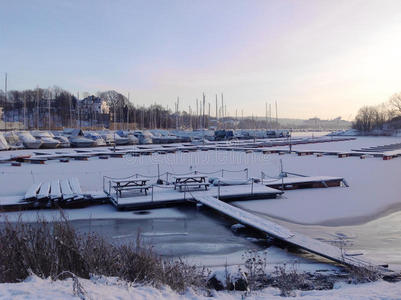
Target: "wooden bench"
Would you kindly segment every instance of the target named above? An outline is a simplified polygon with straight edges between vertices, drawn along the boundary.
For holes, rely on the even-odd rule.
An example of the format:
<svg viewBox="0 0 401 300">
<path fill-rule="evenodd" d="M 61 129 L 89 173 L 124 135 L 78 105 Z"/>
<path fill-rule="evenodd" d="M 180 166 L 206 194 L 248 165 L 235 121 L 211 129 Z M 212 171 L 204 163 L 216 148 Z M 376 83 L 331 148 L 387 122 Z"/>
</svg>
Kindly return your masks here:
<svg viewBox="0 0 401 300">
<path fill-rule="evenodd" d="M 121 198 L 122 191 L 135 190 L 139 190 L 141 193 L 143 190 L 146 196 L 148 191 L 151 187 L 150 185 L 132 186 L 120 186 L 114 185 L 113 187 L 115 190 L 120 196 Z"/>
<path fill-rule="evenodd" d="M 188 190 L 188 188 L 200 188 L 204 187 L 206 191 L 207 190 L 210 184 L 208 183 L 203 183 L 205 182 L 199 183 L 200 182 L 196 183 L 195 182 L 191 183 L 174 183 L 175 187 L 175 190 L 178 186 L 179 191 L 182 192 Z"/>
</svg>

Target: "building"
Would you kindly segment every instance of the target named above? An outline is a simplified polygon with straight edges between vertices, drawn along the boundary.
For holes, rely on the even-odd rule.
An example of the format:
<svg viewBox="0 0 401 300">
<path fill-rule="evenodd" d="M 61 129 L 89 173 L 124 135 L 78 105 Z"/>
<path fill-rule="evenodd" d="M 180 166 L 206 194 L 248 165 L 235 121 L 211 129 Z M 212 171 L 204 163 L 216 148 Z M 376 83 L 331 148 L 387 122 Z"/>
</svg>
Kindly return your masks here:
<svg viewBox="0 0 401 300">
<path fill-rule="evenodd" d="M 110 108 L 107 102 L 106 101 L 92 95 L 87 97 L 82 100 L 79 101 L 79 107 L 82 112 L 90 113 L 103 114 L 109 114 Z"/>
</svg>

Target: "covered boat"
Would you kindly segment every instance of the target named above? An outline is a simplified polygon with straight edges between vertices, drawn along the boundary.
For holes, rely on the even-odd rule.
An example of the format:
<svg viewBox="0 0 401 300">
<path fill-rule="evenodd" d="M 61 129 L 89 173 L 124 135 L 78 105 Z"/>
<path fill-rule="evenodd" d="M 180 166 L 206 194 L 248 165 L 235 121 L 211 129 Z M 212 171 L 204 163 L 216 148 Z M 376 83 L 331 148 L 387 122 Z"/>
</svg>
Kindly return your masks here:
<svg viewBox="0 0 401 300">
<path fill-rule="evenodd" d="M 54 136 L 50 133 L 46 131 L 32 131 L 31 133 L 34 138 L 41 141 L 42 143 L 41 147 L 44 148 L 55 148 L 59 146 L 60 144 L 60 142 L 54 138 Z"/>
<path fill-rule="evenodd" d="M 83 131 L 80 129 L 64 129 L 63 134 L 68 137 L 69 140 L 72 147 L 91 147 L 94 145 L 94 141 L 85 137 Z"/>
<path fill-rule="evenodd" d="M 42 144 L 42 142 L 31 135 L 31 133 L 27 131 L 23 131 L 19 132 L 15 135 L 19 138 L 17 139 L 22 143 L 25 148 L 32 149 L 39 149 Z"/>
</svg>

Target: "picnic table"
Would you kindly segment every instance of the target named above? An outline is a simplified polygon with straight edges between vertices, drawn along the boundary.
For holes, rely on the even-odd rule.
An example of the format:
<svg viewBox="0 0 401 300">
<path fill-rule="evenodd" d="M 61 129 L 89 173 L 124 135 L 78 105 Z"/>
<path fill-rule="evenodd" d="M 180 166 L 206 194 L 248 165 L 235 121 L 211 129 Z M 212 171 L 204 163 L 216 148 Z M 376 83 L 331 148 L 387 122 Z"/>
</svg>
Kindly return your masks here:
<svg viewBox="0 0 401 300">
<path fill-rule="evenodd" d="M 139 190 L 140 192 L 144 191 L 147 196 L 147 192 L 150 187 L 147 183 L 150 180 L 146 178 L 130 178 L 132 179 L 120 180 L 114 180 L 113 183 L 113 187 L 115 190 L 120 196 L 121 198 L 122 191 L 127 190 Z"/>
<path fill-rule="evenodd" d="M 196 187 L 200 188 L 203 187 L 207 190 L 209 183 L 206 182 L 206 176 L 202 175 L 188 175 L 186 176 L 178 176 L 174 177 L 175 180 L 174 185 L 174 189 L 179 188 L 179 191 L 183 191 L 183 187 L 187 189 L 187 188 L 192 187 Z"/>
</svg>

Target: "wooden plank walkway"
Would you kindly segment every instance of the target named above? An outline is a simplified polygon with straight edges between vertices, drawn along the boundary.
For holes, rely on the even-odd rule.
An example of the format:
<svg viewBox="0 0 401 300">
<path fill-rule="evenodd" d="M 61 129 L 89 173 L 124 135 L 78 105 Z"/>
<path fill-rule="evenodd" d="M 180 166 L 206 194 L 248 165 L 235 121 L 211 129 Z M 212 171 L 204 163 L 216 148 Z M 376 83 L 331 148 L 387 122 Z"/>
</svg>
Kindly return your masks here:
<svg viewBox="0 0 401 300">
<path fill-rule="evenodd" d="M 50 182 L 44 182 L 41 186 L 36 198 L 39 200 L 49 198 L 50 188 Z"/>
<path fill-rule="evenodd" d="M 344 183 L 344 186 L 349 186 L 348 185 L 343 177 L 321 176 L 307 176 L 303 177 L 285 177 L 282 179 L 273 180 L 269 181 L 263 181 L 264 184 L 269 187 L 279 189 L 290 190 L 302 188 L 321 188 L 336 187 L 340 186 Z"/>
<path fill-rule="evenodd" d="M 37 195 L 37 194 L 39 191 L 42 183 L 35 183 L 31 185 L 26 192 L 24 198 L 24 200 L 28 201 L 31 200 L 36 199 Z"/>
<path fill-rule="evenodd" d="M 74 198 L 74 194 L 70 186 L 69 181 L 68 179 L 64 179 L 60 180 L 60 185 L 62 194 L 62 198 L 65 200 L 68 200 Z"/>
<path fill-rule="evenodd" d="M 54 200 L 57 199 L 61 199 L 62 197 L 62 195 L 60 185 L 60 181 L 58 179 L 51 181 L 51 186 L 50 199 Z"/>
<path fill-rule="evenodd" d="M 361 259 L 346 253 L 341 249 L 337 247 L 292 231 L 280 225 L 231 205 L 217 199 L 211 196 L 205 195 L 202 193 L 193 192 L 192 195 L 196 201 L 225 215 L 241 223 L 266 233 L 271 236 L 287 243 L 328 259 L 342 264 L 360 267 L 365 267 L 372 266 L 375 264 L 365 259 Z"/>
</svg>

